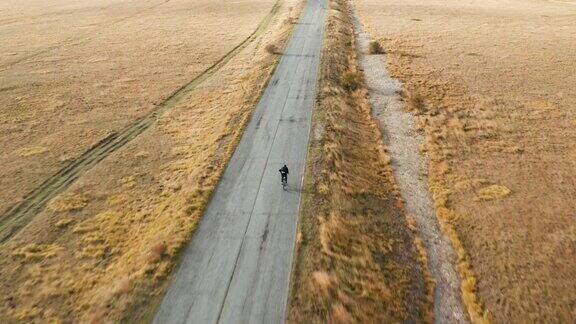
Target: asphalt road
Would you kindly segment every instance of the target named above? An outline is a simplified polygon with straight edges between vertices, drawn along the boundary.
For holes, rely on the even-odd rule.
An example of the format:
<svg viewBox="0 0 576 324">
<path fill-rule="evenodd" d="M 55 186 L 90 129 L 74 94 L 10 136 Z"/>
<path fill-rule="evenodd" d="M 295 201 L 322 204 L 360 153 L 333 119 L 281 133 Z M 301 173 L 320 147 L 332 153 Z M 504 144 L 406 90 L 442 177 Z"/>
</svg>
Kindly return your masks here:
<svg viewBox="0 0 576 324">
<path fill-rule="evenodd" d="M 285 51 L 222 178 L 193 238 L 186 250 L 182 261 L 154 319 L 154 323 L 239 323 L 278 323 L 284 321 L 294 249 L 302 179 L 304 170 L 312 112 L 315 101 L 316 85 L 326 10 L 326 0 L 308 0 Z M 282 189 L 279 169 L 286 163 L 290 170 L 287 190 Z"/>
</svg>

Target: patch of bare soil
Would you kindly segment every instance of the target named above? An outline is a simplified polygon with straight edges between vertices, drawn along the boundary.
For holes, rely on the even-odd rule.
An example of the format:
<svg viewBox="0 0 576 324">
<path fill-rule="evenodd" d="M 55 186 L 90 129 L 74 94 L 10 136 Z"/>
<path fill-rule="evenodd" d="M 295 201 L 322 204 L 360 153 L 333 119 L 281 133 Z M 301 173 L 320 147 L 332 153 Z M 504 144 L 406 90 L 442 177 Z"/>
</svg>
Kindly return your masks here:
<svg viewBox="0 0 576 324">
<path fill-rule="evenodd" d="M 346 1 L 331 1 L 328 16 L 320 70 L 318 99 L 314 113 L 298 236 L 298 250 L 293 274 L 291 295 L 287 322 L 303 323 L 408 322 L 432 321 L 431 303 L 427 296 L 424 270 L 405 217 L 402 203 L 394 184 L 388 156 L 384 148 L 378 128 L 370 113 L 370 107 L 366 99 L 367 91 L 357 63 L 353 26 L 348 5 Z"/>
<path fill-rule="evenodd" d="M 148 319 L 183 246 L 188 240 L 235 146 L 245 124 L 278 59 L 265 51 L 265 44 L 274 43 L 282 47 L 291 29 L 290 17 L 298 12 L 289 8 L 297 2 L 283 2 L 267 31 L 246 47 L 216 73 L 193 91 L 188 93 L 144 133 L 110 155 L 79 178 L 74 184 L 53 200 L 31 222 L 9 241 L 0 246 L 0 312 L 6 322 L 91 321 L 99 322 L 140 321 Z"/>
<path fill-rule="evenodd" d="M 496 322 L 571 322 L 575 316 L 576 290 L 576 229 L 573 220 L 576 191 L 576 99 L 572 94 L 576 83 L 576 7 L 560 1 L 494 0 L 465 2 L 449 0 L 417 1 L 392 1 L 354 0 L 360 17 L 372 35 L 380 41 L 389 58 L 388 68 L 404 85 L 403 95 L 411 112 L 418 114 L 418 127 L 426 134 L 426 144 L 423 148 L 430 158 L 429 177 L 437 214 L 458 255 L 464 301 L 473 320 L 480 321 L 486 317 Z"/>
</svg>

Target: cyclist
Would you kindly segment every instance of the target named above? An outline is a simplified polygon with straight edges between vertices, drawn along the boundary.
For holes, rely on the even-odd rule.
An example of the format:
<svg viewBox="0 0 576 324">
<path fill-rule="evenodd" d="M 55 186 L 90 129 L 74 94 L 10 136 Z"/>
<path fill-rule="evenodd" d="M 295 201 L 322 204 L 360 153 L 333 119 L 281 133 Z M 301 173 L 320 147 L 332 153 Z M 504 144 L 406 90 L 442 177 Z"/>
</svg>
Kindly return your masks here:
<svg viewBox="0 0 576 324">
<path fill-rule="evenodd" d="M 281 180 L 283 184 L 286 183 L 287 183 L 287 175 L 289 174 L 289 170 L 287 166 L 285 164 L 279 171 L 281 175 Z"/>
</svg>

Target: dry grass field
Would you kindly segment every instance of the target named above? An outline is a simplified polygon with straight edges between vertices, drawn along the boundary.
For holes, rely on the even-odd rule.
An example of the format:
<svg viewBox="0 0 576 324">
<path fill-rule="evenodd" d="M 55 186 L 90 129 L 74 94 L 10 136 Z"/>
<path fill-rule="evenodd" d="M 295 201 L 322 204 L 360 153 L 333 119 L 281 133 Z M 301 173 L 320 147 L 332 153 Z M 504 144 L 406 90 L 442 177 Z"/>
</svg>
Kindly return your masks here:
<svg viewBox="0 0 576 324">
<path fill-rule="evenodd" d="M 0 213 L 16 203 L 48 176 L 104 138 L 154 109 L 158 104 L 211 65 L 255 30 L 259 22 L 271 10 L 274 0 L 248 0 L 215 2 L 203 0 L 97 1 L 26 1 L 8 0 L 0 3 L 0 102 L 2 106 L 0 113 Z"/>
<path fill-rule="evenodd" d="M 282 1 L 265 30 L 194 91 L 186 94 L 168 110 L 144 133 L 107 157 L 52 201 L 23 229 L 0 247 L 0 312 L 5 322 L 105 322 L 127 320 L 137 321 L 149 319 L 162 292 L 182 246 L 188 240 L 257 100 L 278 58 L 265 50 L 267 43 L 282 47 L 291 29 L 290 18 L 298 14 L 297 1 Z M 1 206 L 4 210 L 49 175 L 105 136 L 147 113 L 165 98 L 228 52 L 254 31 L 273 6 L 274 1 L 244 1 L 220 2 L 171 0 L 154 2 L 131 1 L 35 3 L 28 9 L 16 1 L 2 2 L 0 38 L 9 45 L 11 55 L 2 54 L 0 101 L 6 106 L 1 112 Z M 52 26 L 44 35 L 41 25 Z"/>
<path fill-rule="evenodd" d="M 576 228 L 574 222 L 576 187 L 576 19 L 576 2 L 567 1 L 514 0 L 429 1 L 354 0 L 356 11 L 362 22 L 388 55 L 389 69 L 404 85 L 404 96 L 410 110 L 416 114 L 427 141 L 422 151 L 430 156 L 429 177 L 438 215 L 460 256 L 459 268 L 465 279 L 462 284 L 465 302 L 473 320 L 481 320 L 484 315 L 495 322 L 572 322 L 576 316 Z"/>
<path fill-rule="evenodd" d="M 432 317 L 423 267 L 411 232 L 393 179 L 388 156 L 384 148 L 377 125 L 372 118 L 362 77 L 358 70 L 354 44 L 354 35 L 348 4 L 344 1 L 330 1 L 319 79 L 317 105 L 315 109 L 303 196 L 298 237 L 298 249 L 292 281 L 291 298 L 288 314 L 288 323 L 377 323 L 430 321 Z"/>
</svg>

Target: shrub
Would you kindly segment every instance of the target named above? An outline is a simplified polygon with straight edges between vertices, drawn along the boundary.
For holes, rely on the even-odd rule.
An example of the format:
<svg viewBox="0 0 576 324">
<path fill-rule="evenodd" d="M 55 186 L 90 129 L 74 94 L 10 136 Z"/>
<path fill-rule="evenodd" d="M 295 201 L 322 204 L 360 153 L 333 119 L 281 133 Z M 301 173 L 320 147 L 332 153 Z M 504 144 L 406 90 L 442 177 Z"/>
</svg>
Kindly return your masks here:
<svg viewBox="0 0 576 324">
<path fill-rule="evenodd" d="M 267 46 L 266 44 L 265 50 L 270 54 L 278 54 L 278 49 L 276 45 L 272 44 L 268 44 Z"/>
<path fill-rule="evenodd" d="M 417 113 L 424 113 L 426 107 L 425 106 L 424 100 L 421 95 L 416 93 L 409 96 L 409 103 L 411 110 Z"/>
<path fill-rule="evenodd" d="M 354 71 L 345 71 L 341 76 L 341 86 L 348 91 L 353 91 L 359 88 L 361 82 L 360 74 Z"/>
<path fill-rule="evenodd" d="M 151 264 L 159 262 L 165 254 L 167 249 L 167 248 L 166 244 L 162 242 L 163 243 L 158 243 L 152 246 L 150 251 L 149 256 L 148 262 Z"/>
<path fill-rule="evenodd" d="M 379 42 L 375 41 L 371 41 L 369 44 L 369 53 L 372 54 L 383 54 L 384 52 L 383 48 L 382 47 Z"/>
</svg>

